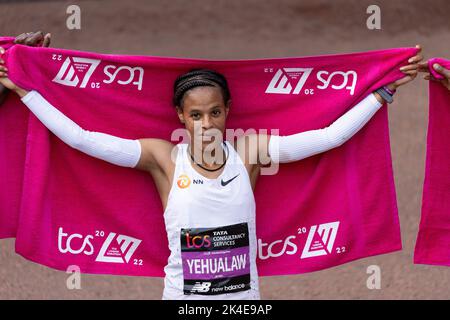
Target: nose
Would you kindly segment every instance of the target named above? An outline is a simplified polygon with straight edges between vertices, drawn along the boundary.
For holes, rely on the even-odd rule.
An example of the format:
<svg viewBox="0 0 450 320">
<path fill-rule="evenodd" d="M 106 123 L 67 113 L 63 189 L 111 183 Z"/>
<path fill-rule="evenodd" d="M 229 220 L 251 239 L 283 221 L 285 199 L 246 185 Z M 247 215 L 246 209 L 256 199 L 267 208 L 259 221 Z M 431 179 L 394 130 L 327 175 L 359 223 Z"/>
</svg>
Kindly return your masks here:
<svg viewBox="0 0 450 320">
<path fill-rule="evenodd" d="M 202 122 L 202 126 L 203 130 L 207 130 L 211 128 L 212 128 L 212 122 L 211 118 L 207 115 L 206 115 L 203 120 Z"/>
</svg>

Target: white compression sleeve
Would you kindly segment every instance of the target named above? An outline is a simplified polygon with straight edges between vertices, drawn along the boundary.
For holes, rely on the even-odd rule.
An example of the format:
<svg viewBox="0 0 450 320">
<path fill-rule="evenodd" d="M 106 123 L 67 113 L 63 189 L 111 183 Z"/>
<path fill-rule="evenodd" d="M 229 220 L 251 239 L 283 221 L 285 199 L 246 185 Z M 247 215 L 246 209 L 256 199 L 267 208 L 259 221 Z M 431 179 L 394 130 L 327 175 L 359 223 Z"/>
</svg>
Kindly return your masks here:
<svg viewBox="0 0 450 320">
<path fill-rule="evenodd" d="M 93 157 L 98 158 L 116 165 L 135 168 L 140 158 L 141 152 L 141 143 L 137 140 L 125 139 L 103 133 L 84 130 L 52 105 L 43 97 L 38 92 L 33 90 L 20 99 L 44 125 L 65 143 L 74 148 Z"/>
<path fill-rule="evenodd" d="M 307 131 L 287 136 L 271 136 L 269 142 L 268 151 L 272 161 L 276 163 L 284 163 L 296 161 L 315 155 L 339 146 L 348 140 L 365 125 L 382 105 L 376 98 L 372 92 L 365 98 L 339 118 L 328 127 L 321 129 Z"/>
</svg>

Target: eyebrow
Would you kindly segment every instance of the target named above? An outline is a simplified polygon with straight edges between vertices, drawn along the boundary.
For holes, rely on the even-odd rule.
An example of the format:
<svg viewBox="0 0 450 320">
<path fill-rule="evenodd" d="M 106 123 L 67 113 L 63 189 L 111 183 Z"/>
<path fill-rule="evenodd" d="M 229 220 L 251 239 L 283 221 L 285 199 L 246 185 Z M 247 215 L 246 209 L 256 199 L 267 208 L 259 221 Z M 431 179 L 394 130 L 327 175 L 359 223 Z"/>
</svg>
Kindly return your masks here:
<svg viewBox="0 0 450 320">
<path fill-rule="evenodd" d="M 208 110 L 214 110 L 212 109 L 221 108 L 219 107 L 221 106 L 217 105 L 212 107 Z M 200 112 L 202 111 L 197 109 L 194 109 L 190 110 L 190 112 Z"/>
</svg>

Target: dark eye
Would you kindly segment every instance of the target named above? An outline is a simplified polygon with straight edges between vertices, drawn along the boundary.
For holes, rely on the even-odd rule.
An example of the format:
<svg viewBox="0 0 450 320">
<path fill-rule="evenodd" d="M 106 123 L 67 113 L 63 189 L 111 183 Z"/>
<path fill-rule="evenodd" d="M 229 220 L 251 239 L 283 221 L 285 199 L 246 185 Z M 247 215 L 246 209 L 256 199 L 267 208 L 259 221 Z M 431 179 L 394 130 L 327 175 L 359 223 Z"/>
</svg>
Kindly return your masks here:
<svg viewBox="0 0 450 320">
<path fill-rule="evenodd" d="M 199 113 L 195 113 L 191 114 L 192 117 L 195 118 L 199 117 Z"/>
<path fill-rule="evenodd" d="M 219 115 L 221 112 L 218 110 L 214 110 L 216 111 L 213 111 L 214 116 L 215 115 Z"/>
</svg>

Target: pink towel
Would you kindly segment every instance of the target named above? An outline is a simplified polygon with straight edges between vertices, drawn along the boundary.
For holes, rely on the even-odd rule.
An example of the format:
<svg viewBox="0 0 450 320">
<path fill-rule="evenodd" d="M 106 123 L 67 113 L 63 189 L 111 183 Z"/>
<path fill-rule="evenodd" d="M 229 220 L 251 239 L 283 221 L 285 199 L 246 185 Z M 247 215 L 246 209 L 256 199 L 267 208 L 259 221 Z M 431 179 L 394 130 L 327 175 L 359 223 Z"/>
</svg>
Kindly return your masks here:
<svg viewBox="0 0 450 320">
<path fill-rule="evenodd" d="M 13 94 L 8 94 L 5 101 L 0 107 L 0 239 L 3 238 L 15 237 L 16 233 L 19 214 L 24 167 L 27 132 L 29 111 L 23 108 L 23 104 L 17 95 Z M 6 49 L 10 48 L 13 44 L 14 37 L 0 37 L 0 46 Z"/>
<path fill-rule="evenodd" d="M 433 64 L 437 63 L 438 64 L 447 68 L 448 69 L 450 68 L 449 65 L 449 61 L 442 58 L 433 58 L 428 60 L 428 67 L 431 73 L 435 78 L 440 80 L 444 79 L 444 76 L 443 76 L 436 71 L 433 67 Z"/>
<path fill-rule="evenodd" d="M 173 130 L 181 126 L 171 103 L 173 84 L 177 76 L 195 67 L 212 68 L 224 74 L 229 82 L 233 103 L 227 124 L 227 128 L 279 129 L 279 134 L 286 135 L 327 126 L 375 89 L 405 76 L 397 69 L 418 51 L 414 48 L 403 48 L 357 53 L 295 58 L 223 61 L 161 57 L 112 55 L 51 48 L 33 48 L 17 45 L 5 53 L 11 79 L 27 89 L 35 89 L 60 110 L 86 130 L 102 132 L 126 138 L 154 137 L 169 140 Z M 14 208 L 1 207 L 1 219 L 18 219 L 16 252 L 28 259 L 63 271 L 70 265 L 79 265 L 82 272 L 150 276 L 162 276 L 169 253 L 160 200 L 150 175 L 134 169 L 119 167 L 88 156 L 66 145 L 50 132 L 34 115 L 30 113 L 22 190 L 9 190 L 8 184 L 1 184 L 2 198 L 21 199 L 19 218 Z M 292 274 L 309 272 L 331 267 L 357 259 L 402 249 L 389 144 L 387 108 L 383 107 L 361 131 L 341 147 L 295 163 L 281 164 L 277 175 L 262 175 L 255 190 L 258 240 L 258 266 L 260 275 Z M 9 179 L 14 186 L 22 178 L 14 172 L 24 169 L 20 153 L 13 154 L 19 161 L 14 161 L 2 153 L 0 159 Z M 10 134 L 24 135 L 22 128 L 26 117 L 17 117 L 5 111 L 10 101 L 0 108 L 0 120 L 9 124 Z M 16 144 L 18 140 L 2 136 L 2 144 Z M 27 106 L 15 106 L 23 114 Z"/>
<path fill-rule="evenodd" d="M 422 210 L 420 226 L 417 239 L 414 256 L 414 263 L 419 264 L 445 265 L 450 267 L 450 148 L 448 142 L 450 134 L 450 91 L 438 83 L 430 81 L 429 86 L 429 120 L 427 138 L 427 149 L 425 177 L 423 191 Z M 435 73 L 432 67 L 433 63 L 438 63 L 450 70 L 450 61 L 437 58 L 429 60 L 429 68 L 432 73 Z"/>
</svg>

